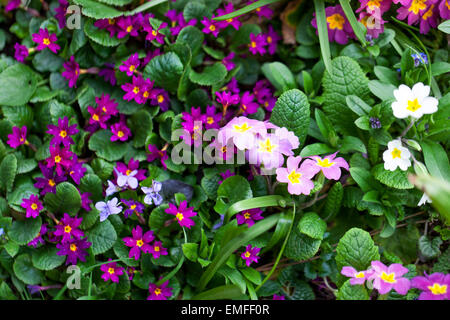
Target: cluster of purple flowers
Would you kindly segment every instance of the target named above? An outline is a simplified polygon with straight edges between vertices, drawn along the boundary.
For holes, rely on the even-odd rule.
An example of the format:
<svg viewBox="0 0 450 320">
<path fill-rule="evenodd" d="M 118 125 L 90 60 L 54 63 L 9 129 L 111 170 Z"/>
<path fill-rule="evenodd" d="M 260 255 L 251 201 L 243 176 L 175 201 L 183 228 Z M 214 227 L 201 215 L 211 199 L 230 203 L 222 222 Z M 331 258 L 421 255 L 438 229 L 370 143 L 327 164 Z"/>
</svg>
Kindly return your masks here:
<svg viewBox="0 0 450 320">
<path fill-rule="evenodd" d="M 258 54 L 263 55 L 267 52 L 271 55 L 274 55 L 277 49 L 277 45 L 281 38 L 271 25 L 269 25 L 267 33 L 261 33 L 256 35 L 252 33 L 250 35 L 249 51 L 254 55 Z"/>
</svg>

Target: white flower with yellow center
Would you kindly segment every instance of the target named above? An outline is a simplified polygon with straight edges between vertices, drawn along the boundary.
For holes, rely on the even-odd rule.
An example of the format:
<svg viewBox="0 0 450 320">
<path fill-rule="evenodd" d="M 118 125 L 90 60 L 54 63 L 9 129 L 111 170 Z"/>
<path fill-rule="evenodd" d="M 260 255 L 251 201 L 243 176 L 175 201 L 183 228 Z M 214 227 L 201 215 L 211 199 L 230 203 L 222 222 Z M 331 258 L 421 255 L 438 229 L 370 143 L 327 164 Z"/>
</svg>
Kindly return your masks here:
<svg viewBox="0 0 450 320">
<path fill-rule="evenodd" d="M 388 149 L 383 153 L 384 167 L 386 170 L 395 171 L 399 167 L 404 171 L 408 169 L 411 165 L 411 159 L 410 161 L 411 153 L 407 148 L 403 147 L 400 140 L 393 140 L 388 143 Z"/>
<path fill-rule="evenodd" d="M 429 96 L 430 92 L 430 87 L 420 82 L 414 85 L 412 89 L 405 85 L 400 85 L 393 93 L 396 99 L 391 106 L 395 117 L 401 119 L 411 116 L 417 119 L 421 117 L 425 114 L 432 114 L 438 110 L 438 99 Z"/>
</svg>

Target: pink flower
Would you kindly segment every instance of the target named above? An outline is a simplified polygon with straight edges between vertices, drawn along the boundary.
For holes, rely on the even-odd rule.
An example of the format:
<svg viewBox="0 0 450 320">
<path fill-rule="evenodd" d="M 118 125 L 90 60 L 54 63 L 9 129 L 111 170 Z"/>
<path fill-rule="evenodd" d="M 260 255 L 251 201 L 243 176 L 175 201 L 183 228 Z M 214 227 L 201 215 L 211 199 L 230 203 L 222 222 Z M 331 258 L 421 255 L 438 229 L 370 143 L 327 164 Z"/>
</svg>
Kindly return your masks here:
<svg viewBox="0 0 450 320">
<path fill-rule="evenodd" d="M 253 148 L 256 144 L 257 138 L 258 135 L 264 137 L 267 133 L 266 127 L 263 122 L 257 120 L 249 119 L 245 117 L 236 117 L 231 120 L 228 124 L 219 131 L 218 136 L 219 141 L 223 141 L 225 145 L 230 139 L 231 139 L 236 147 L 241 150 Z"/>
<path fill-rule="evenodd" d="M 414 277 L 411 281 L 411 287 L 416 288 L 422 290 L 422 291 L 418 299 L 421 300 L 450 300 L 450 274 L 434 273 L 429 275 L 421 276 Z"/>
<path fill-rule="evenodd" d="M 138 53 L 136 53 L 132 55 L 119 66 L 119 70 L 123 72 L 126 72 L 127 76 L 132 76 L 135 71 L 139 66 L 140 65 L 140 61 L 138 57 Z"/>
<path fill-rule="evenodd" d="M 162 285 L 158 285 L 151 283 L 149 284 L 149 288 L 150 296 L 147 297 L 147 300 L 167 300 L 167 298 L 171 297 L 173 293 L 172 292 L 172 288 L 167 287 L 169 281 L 165 281 Z"/>
<path fill-rule="evenodd" d="M 329 7 L 325 8 L 326 14 L 329 41 L 332 42 L 334 41 L 340 44 L 347 44 L 349 38 L 355 38 L 353 30 L 349 22 L 346 17 L 344 12 L 341 6 L 339 5 L 333 7 Z M 314 18 L 311 23 L 317 30 L 317 22 L 314 13 Z"/>
<path fill-rule="evenodd" d="M 439 5 L 439 9 L 440 15 L 442 19 L 446 20 L 450 19 L 450 0 L 441 0 L 440 4 Z"/>
<path fill-rule="evenodd" d="M 284 183 L 288 183 L 288 192 L 291 194 L 298 195 L 302 194 L 309 195 L 311 191 L 314 187 L 314 183 L 311 179 L 314 177 L 315 173 L 309 166 L 305 165 L 305 161 L 299 168 L 300 161 L 303 159 L 299 156 L 295 157 L 291 156 L 287 159 L 287 168 L 280 168 L 276 169 L 277 181 Z"/>
<path fill-rule="evenodd" d="M 69 82 L 69 88 L 76 87 L 76 82 L 80 74 L 80 70 L 79 65 L 74 59 L 74 56 L 71 56 L 69 61 L 64 62 L 63 66 L 65 70 L 62 72 L 62 76 L 68 80 Z"/>
<path fill-rule="evenodd" d="M 72 238 L 80 240 L 84 235 L 83 231 L 77 228 L 81 225 L 83 219 L 75 217 L 74 218 L 70 217 L 67 213 L 64 213 L 64 217 L 60 220 L 60 224 L 56 225 L 56 229 L 53 236 L 62 236 L 61 242 L 67 242 Z"/>
<path fill-rule="evenodd" d="M 382 19 L 380 15 L 374 14 L 370 14 L 366 12 L 361 12 L 358 21 L 360 22 L 366 27 L 367 31 L 367 35 L 372 37 L 373 38 L 378 38 L 380 34 L 384 32 L 384 25 L 386 21 Z"/>
<path fill-rule="evenodd" d="M 319 156 L 315 156 L 309 157 L 312 159 L 306 159 L 303 165 L 311 167 L 312 172 L 315 174 L 322 171 L 324 175 L 327 179 L 334 180 L 339 180 L 341 175 L 341 167 L 349 171 L 349 166 L 346 160 L 341 157 L 335 158 L 338 152 L 336 152 L 323 158 Z"/>
<path fill-rule="evenodd" d="M 119 276 L 123 274 L 123 268 L 119 266 L 118 267 L 116 262 L 112 262 L 110 263 L 104 264 L 100 266 L 101 271 L 104 272 L 102 276 L 101 277 L 105 282 L 109 280 L 113 282 L 118 283 L 119 281 Z M 109 262 L 113 259 L 108 259 Z"/>
<path fill-rule="evenodd" d="M 251 263 L 255 262 L 257 263 L 260 257 L 258 256 L 257 256 L 261 249 L 256 247 L 252 247 L 251 245 L 247 245 L 246 249 L 245 250 L 241 255 L 241 257 L 245 262 L 248 267 L 252 264 Z"/>
<path fill-rule="evenodd" d="M 12 129 L 12 134 L 9 134 L 7 143 L 10 147 L 15 149 L 21 145 L 25 144 L 26 145 L 29 143 L 26 139 L 27 132 L 27 128 L 28 127 L 24 126 L 21 128 L 14 126 Z"/>
<path fill-rule="evenodd" d="M 388 267 L 379 261 L 372 261 L 371 266 L 373 272 L 368 278 L 368 280 L 373 280 L 373 287 L 378 290 L 381 295 L 386 294 L 393 289 L 398 293 L 404 296 L 408 291 L 410 287 L 410 281 L 402 276 L 409 272 L 409 270 L 398 263 L 392 264 Z"/>
<path fill-rule="evenodd" d="M 32 194 L 28 199 L 24 198 L 25 199 L 22 199 L 21 207 L 25 208 L 26 210 L 26 218 L 36 218 L 39 216 L 39 212 L 44 209 L 43 205 L 42 204 L 39 200 L 38 196 Z"/>
<path fill-rule="evenodd" d="M 256 34 L 251 33 L 250 36 L 249 50 L 254 56 L 258 53 L 263 56 L 266 52 L 265 46 L 267 45 L 266 37 L 262 34 L 254 35 Z"/>
<path fill-rule="evenodd" d="M 255 11 L 259 18 L 265 17 L 266 18 L 270 20 L 272 18 L 273 12 L 273 10 L 268 6 L 266 5 L 255 9 Z M 248 4 L 250 4 L 255 2 L 257 0 L 252 0 L 247 3 Z"/>
<path fill-rule="evenodd" d="M 220 30 L 219 28 L 219 24 L 214 21 L 204 17 L 202 21 L 201 22 L 204 26 L 204 28 L 202 30 L 203 33 L 207 34 L 212 33 L 216 39 L 218 35 Z M 214 17 L 214 16 L 215 15 L 211 16 Z"/>
<path fill-rule="evenodd" d="M 47 168 L 56 167 L 56 171 L 58 175 L 62 175 L 63 173 L 63 169 L 69 169 L 72 163 L 71 156 L 72 158 L 73 154 L 69 149 L 70 148 L 63 147 L 65 148 L 61 148 L 58 146 L 50 146 L 49 151 L 50 149 L 50 156 L 47 160 Z"/>
<path fill-rule="evenodd" d="M 163 247 L 161 242 L 159 241 L 155 241 L 153 245 L 150 247 L 149 252 L 150 253 L 152 254 L 154 259 L 158 259 L 161 255 L 168 255 L 167 249 Z"/>
<path fill-rule="evenodd" d="M 119 121 L 121 122 L 116 123 L 111 126 L 111 130 L 113 134 L 110 139 L 112 141 L 116 141 L 118 140 L 123 141 L 127 141 L 128 139 L 131 135 L 131 131 L 126 125 L 124 121 Z"/>
<path fill-rule="evenodd" d="M 191 228 L 191 226 L 195 225 L 194 221 L 189 218 L 198 215 L 196 214 L 198 213 L 193 211 L 193 207 L 187 207 L 187 201 L 183 200 L 180 204 L 178 208 L 174 205 L 171 203 L 169 203 L 169 208 L 165 209 L 166 214 L 167 213 L 175 216 L 175 218 L 181 227 L 185 227 L 189 229 Z"/>
<path fill-rule="evenodd" d="M 360 285 L 364 284 L 364 283 L 371 274 L 371 272 L 365 271 L 358 271 L 352 267 L 350 266 L 346 266 L 342 268 L 341 273 L 343 275 L 351 278 L 349 281 L 351 285 Z"/>
<path fill-rule="evenodd" d="M 39 45 L 36 48 L 37 51 L 40 51 L 46 48 L 50 50 L 55 53 L 60 49 L 60 46 L 56 44 L 57 38 L 56 34 L 49 34 L 48 29 L 44 29 L 40 28 L 38 33 L 32 35 L 32 40 Z"/>
<path fill-rule="evenodd" d="M 137 175 L 136 173 L 135 178 L 141 181 L 146 179 L 145 173 L 146 175 L 146 170 L 144 169 L 139 169 L 139 160 L 135 160 L 131 157 L 130 159 L 127 166 L 125 164 L 121 162 L 117 162 L 116 167 L 117 171 L 123 174 L 124 175 L 130 175 L 132 171 L 137 170 Z M 114 174 L 116 177 L 116 174 L 114 170 Z"/>
<path fill-rule="evenodd" d="M 429 32 L 430 28 L 437 28 L 439 19 L 439 9 L 437 4 L 431 4 L 423 14 L 420 19 L 420 33 L 425 34 Z"/>
<path fill-rule="evenodd" d="M 144 29 L 147 33 L 146 40 L 151 41 L 155 40 L 159 43 L 164 45 L 164 41 L 165 35 L 159 32 L 161 30 L 167 27 L 167 23 L 165 22 L 164 22 L 156 29 L 154 29 L 151 25 L 144 27 Z"/>
<path fill-rule="evenodd" d="M 130 258 L 134 257 L 136 261 L 140 259 L 141 252 L 146 253 L 150 252 L 151 248 L 149 243 L 154 240 L 154 236 L 153 231 L 148 231 L 144 234 L 142 233 L 142 229 L 138 224 L 132 231 L 132 237 L 128 237 L 122 238 L 126 246 L 131 247 L 129 254 Z"/>
<path fill-rule="evenodd" d="M 23 63 L 28 56 L 29 54 L 28 48 L 25 46 L 18 43 L 15 43 L 14 47 L 15 51 L 15 52 L 14 56 L 16 60 Z"/>
<path fill-rule="evenodd" d="M 253 209 L 246 210 L 241 212 L 236 215 L 237 223 L 239 225 L 246 223 L 249 227 L 253 226 L 255 224 L 255 220 L 256 221 L 264 219 L 261 215 L 263 212 L 260 208 L 255 208 Z"/>
<path fill-rule="evenodd" d="M 235 67 L 235 63 L 231 60 L 235 58 L 235 54 L 236 53 L 232 52 L 230 54 L 222 59 L 222 64 L 226 67 L 227 71 L 229 71 L 231 70 Z"/>
<path fill-rule="evenodd" d="M 232 176 L 235 176 L 235 174 L 231 172 L 231 171 L 227 169 L 226 171 L 222 173 L 222 172 L 218 174 L 222 177 L 222 178 L 223 179 L 218 182 L 219 185 L 223 183 L 223 181 L 224 181 L 228 178 Z"/>
<path fill-rule="evenodd" d="M 255 164 L 259 166 L 263 164 L 266 169 L 278 168 L 283 165 L 284 159 L 283 155 L 289 156 L 293 154 L 291 144 L 285 139 L 281 139 L 275 134 L 268 134 L 263 137 L 257 137 L 255 142 L 255 146 L 249 149 L 247 154 L 247 158 L 251 164 Z"/>
<path fill-rule="evenodd" d="M 402 20 L 407 19 L 407 24 L 411 25 L 415 24 L 419 19 L 426 11 L 429 5 L 438 1 L 436 0 L 394 0 L 394 3 L 400 3 L 401 7 L 397 9 L 397 19 Z"/>
<path fill-rule="evenodd" d="M 220 24 L 219 22 L 220 28 L 225 28 L 230 25 L 235 29 L 238 30 L 242 23 L 238 20 L 238 17 L 233 17 L 235 18 L 230 18 L 220 22 Z M 233 12 L 235 11 L 234 7 L 232 3 L 228 3 L 224 5 L 224 9 L 218 9 L 217 12 L 219 17 Z"/>
</svg>

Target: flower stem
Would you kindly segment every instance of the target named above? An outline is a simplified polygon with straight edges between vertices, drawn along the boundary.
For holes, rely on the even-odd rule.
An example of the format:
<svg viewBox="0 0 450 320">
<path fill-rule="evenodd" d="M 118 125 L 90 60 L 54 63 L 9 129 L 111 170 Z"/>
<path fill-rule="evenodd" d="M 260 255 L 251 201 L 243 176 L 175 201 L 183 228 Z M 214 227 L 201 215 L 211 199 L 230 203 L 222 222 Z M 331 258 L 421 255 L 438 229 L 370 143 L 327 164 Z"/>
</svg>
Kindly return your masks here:
<svg viewBox="0 0 450 320">
<path fill-rule="evenodd" d="M 411 121 L 409 124 L 403 131 L 400 136 L 400 138 L 404 137 L 407 133 L 412 127 L 414 124 L 416 120 L 413 117 Z"/>
</svg>

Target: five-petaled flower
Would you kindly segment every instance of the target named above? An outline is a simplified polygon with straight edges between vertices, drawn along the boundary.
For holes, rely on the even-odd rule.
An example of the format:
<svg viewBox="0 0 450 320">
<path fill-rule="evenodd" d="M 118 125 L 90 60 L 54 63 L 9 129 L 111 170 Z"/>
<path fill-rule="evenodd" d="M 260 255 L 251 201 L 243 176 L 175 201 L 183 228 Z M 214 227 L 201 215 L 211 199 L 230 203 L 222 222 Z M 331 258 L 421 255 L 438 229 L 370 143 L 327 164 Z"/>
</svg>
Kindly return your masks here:
<svg viewBox="0 0 450 320">
<path fill-rule="evenodd" d="M 313 167 L 306 164 L 306 161 L 299 166 L 302 159 L 300 156 L 295 157 L 291 155 L 287 160 L 287 168 L 280 168 L 276 169 L 277 181 L 288 184 L 288 192 L 291 194 L 298 195 L 302 194 L 309 195 L 314 187 L 314 182 L 311 180 L 314 176 L 316 172 Z"/>
<path fill-rule="evenodd" d="M 132 231 L 132 237 L 128 237 L 122 238 L 126 246 L 131 247 L 129 254 L 129 258 L 133 258 L 133 256 L 135 260 L 139 260 L 141 252 L 146 253 L 150 252 L 151 248 L 149 243 L 155 239 L 153 231 L 147 231 L 144 235 L 141 226 L 136 226 Z"/>
<path fill-rule="evenodd" d="M 67 256 L 66 265 L 70 264 L 75 265 L 77 264 L 77 260 L 86 261 L 86 256 L 90 255 L 85 251 L 93 244 L 85 239 L 71 239 L 66 242 L 56 244 L 56 248 L 60 249 L 56 254 L 60 256 Z"/>
<path fill-rule="evenodd" d="M 249 227 L 253 226 L 255 223 L 255 221 L 261 220 L 264 218 L 260 215 L 263 213 L 261 209 L 257 208 L 246 210 L 245 210 L 237 214 L 236 217 L 238 225 L 246 223 Z"/>
<path fill-rule="evenodd" d="M 28 142 L 26 138 L 27 134 L 27 128 L 28 127 L 24 126 L 21 128 L 15 126 L 13 127 L 12 128 L 12 134 L 8 134 L 8 138 L 7 143 L 10 147 L 15 149 L 21 145 L 25 144 L 27 146 Z"/>
<path fill-rule="evenodd" d="M 396 263 L 392 264 L 388 267 L 379 261 L 372 261 L 371 266 L 371 273 L 368 277 L 368 281 L 373 280 L 373 287 L 378 290 L 381 295 L 385 294 L 389 292 L 393 289 L 398 293 L 404 296 L 408 291 L 410 287 L 410 280 L 404 277 L 403 276 L 410 271 L 400 264 Z"/>
<path fill-rule="evenodd" d="M 169 281 L 167 281 L 160 285 L 158 285 L 151 283 L 149 284 L 149 288 L 150 296 L 147 297 L 147 300 L 167 300 L 167 298 L 171 297 L 173 293 L 172 292 L 172 288 L 169 288 L 168 285 Z"/>
<path fill-rule="evenodd" d="M 180 226 L 185 227 L 189 229 L 191 228 L 191 226 L 195 225 L 195 222 L 191 219 L 190 218 L 197 215 L 197 212 L 193 211 L 193 207 L 187 207 L 187 201 L 183 199 L 178 207 L 171 203 L 169 203 L 169 208 L 165 209 L 165 212 L 169 214 L 174 215 L 176 220 L 179 224 Z"/>
<path fill-rule="evenodd" d="M 418 276 L 413 278 L 411 282 L 411 287 L 419 289 L 422 291 L 419 296 L 418 300 L 450 300 L 450 274 L 435 273 L 428 275 L 425 272 L 425 276 Z"/>
<path fill-rule="evenodd" d="M 388 142 L 388 149 L 383 153 L 384 167 L 386 170 L 395 171 L 399 167 L 403 171 L 407 170 L 411 165 L 411 159 L 410 161 L 411 153 L 407 148 L 403 147 L 401 141 L 398 139 Z"/>
<path fill-rule="evenodd" d="M 241 257 L 245 262 L 248 267 L 252 264 L 251 263 L 255 262 L 257 263 L 260 257 L 258 255 L 261 249 L 256 247 L 252 247 L 251 245 L 247 245 L 245 250 L 246 251 L 242 252 Z"/>
<path fill-rule="evenodd" d="M 83 231 L 77 228 L 81 225 L 83 219 L 75 217 L 74 218 L 70 217 L 67 213 L 64 213 L 64 217 L 60 220 L 60 224 L 56 225 L 56 229 L 54 232 L 54 236 L 62 236 L 61 242 L 66 242 L 73 238 L 80 240 L 84 235 Z"/>
<path fill-rule="evenodd" d="M 65 147 L 69 146 L 74 143 L 74 142 L 71 136 L 76 134 L 79 132 L 77 128 L 77 124 L 69 125 L 69 121 L 66 116 L 63 118 L 58 118 L 58 125 L 49 124 L 47 133 L 53 136 L 50 142 L 51 145 L 59 145 L 61 142 Z"/>
<path fill-rule="evenodd" d="M 122 207 L 118 204 L 118 200 L 117 198 L 113 198 L 113 199 L 106 202 L 100 201 L 95 204 L 95 208 L 99 211 L 100 215 L 100 222 L 101 222 L 107 219 L 109 215 L 114 215 L 119 213 L 122 211 Z"/>
<path fill-rule="evenodd" d="M 420 118 L 425 114 L 432 114 L 438 110 L 438 99 L 429 96 L 430 92 L 430 87 L 420 82 L 414 85 L 412 89 L 402 83 L 393 93 L 396 99 L 392 104 L 392 108 L 394 116 L 401 119 L 411 116 L 416 119 Z"/>
<path fill-rule="evenodd" d="M 337 152 L 333 154 L 329 155 L 322 158 L 319 156 L 312 156 L 311 159 L 306 159 L 304 163 L 306 166 L 310 166 L 312 171 L 316 174 L 321 171 L 327 179 L 334 180 L 339 180 L 341 175 L 341 167 L 349 171 L 349 166 L 346 160 L 341 157 L 336 158 Z"/>
<path fill-rule="evenodd" d="M 116 262 L 110 262 L 111 263 L 107 263 L 100 266 L 100 269 L 103 273 L 101 277 L 105 282 L 109 280 L 113 282 L 118 283 L 119 281 L 119 276 L 123 274 L 123 268 L 119 266 L 118 267 Z M 113 259 L 108 259 L 108 261 L 111 261 Z"/>
<path fill-rule="evenodd" d="M 350 266 L 344 266 L 341 271 L 342 276 L 343 275 L 351 278 L 349 281 L 351 285 L 362 285 L 368 278 L 371 274 L 371 272 L 369 271 L 364 270 L 362 271 L 358 271 L 354 268 Z"/>
<path fill-rule="evenodd" d="M 57 37 L 55 33 L 50 34 L 46 28 L 44 29 L 40 28 L 38 32 L 32 35 L 32 40 L 36 43 L 38 44 L 36 48 L 37 52 L 43 50 L 47 48 L 56 54 L 60 47 L 59 45 L 55 43 L 57 41 Z"/>
<path fill-rule="evenodd" d="M 44 209 L 43 205 L 42 204 L 39 200 L 38 196 L 32 194 L 28 199 L 24 198 L 25 199 L 22 199 L 21 207 L 25 208 L 26 210 L 26 218 L 36 218 L 39 216 L 39 212 Z"/>
</svg>

